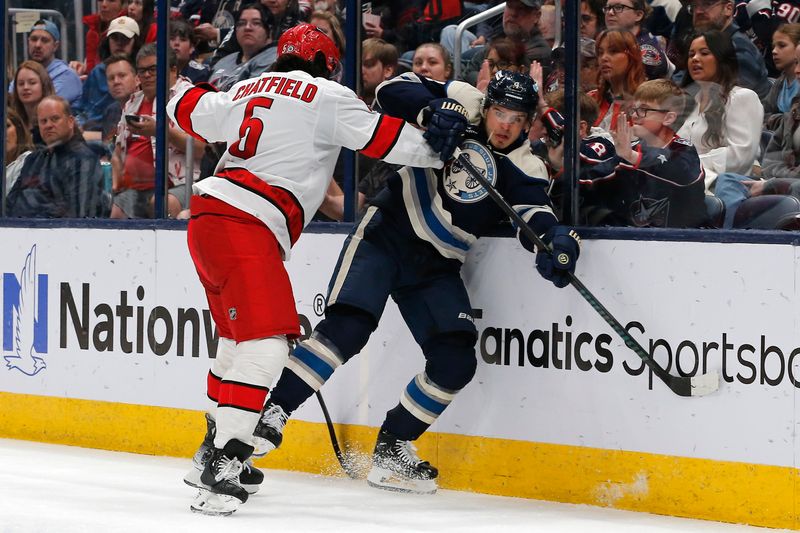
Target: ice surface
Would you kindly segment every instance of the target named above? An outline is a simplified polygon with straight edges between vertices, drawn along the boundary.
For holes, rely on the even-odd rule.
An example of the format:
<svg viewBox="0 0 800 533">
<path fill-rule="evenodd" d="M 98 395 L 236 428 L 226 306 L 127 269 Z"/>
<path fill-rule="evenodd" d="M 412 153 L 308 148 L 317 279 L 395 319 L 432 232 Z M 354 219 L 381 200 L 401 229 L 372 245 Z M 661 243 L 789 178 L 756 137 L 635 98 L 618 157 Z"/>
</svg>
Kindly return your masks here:
<svg viewBox="0 0 800 533">
<path fill-rule="evenodd" d="M 433 496 L 404 495 L 370 488 L 362 481 L 269 470 L 263 488 L 230 517 L 209 517 L 191 513 L 188 507 L 196 491 L 182 483 L 182 477 L 190 465 L 190 460 L 139 455 L 12 440 L 0 439 L 0 533 L 59 532 L 127 532 L 256 533 L 321 531 L 364 532 L 501 532 L 592 533 L 709 532 L 738 533 L 774 530 L 597 508 L 443 490 Z"/>
</svg>

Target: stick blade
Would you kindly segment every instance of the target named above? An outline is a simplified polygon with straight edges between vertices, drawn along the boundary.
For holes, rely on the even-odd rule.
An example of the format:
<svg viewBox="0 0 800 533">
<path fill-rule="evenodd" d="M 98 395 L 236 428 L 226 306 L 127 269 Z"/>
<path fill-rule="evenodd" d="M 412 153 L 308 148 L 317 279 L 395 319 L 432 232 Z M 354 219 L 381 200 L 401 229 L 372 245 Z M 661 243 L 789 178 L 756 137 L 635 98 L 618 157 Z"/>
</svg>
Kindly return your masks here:
<svg viewBox="0 0 800 533">
<path fill-rule="evenodd" d="M 699 375 L 691 378 L 691 396 L 704 396 L 712 393 L 718 390 L 720 385 L 720 380 L 718 372 L 715 369 L 705 374 Z"/>
</svg>

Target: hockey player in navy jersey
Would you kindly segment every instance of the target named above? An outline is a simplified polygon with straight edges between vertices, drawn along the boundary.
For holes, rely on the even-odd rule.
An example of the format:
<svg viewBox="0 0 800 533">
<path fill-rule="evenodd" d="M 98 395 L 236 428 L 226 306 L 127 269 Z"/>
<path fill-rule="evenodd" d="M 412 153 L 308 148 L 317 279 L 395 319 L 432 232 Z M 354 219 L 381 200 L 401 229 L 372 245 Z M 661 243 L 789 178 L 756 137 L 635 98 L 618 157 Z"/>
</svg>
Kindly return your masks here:
<svg viewBox="0 0 800 533">
<path fill-rule="evenodd" d="M 477 334 L 471 315 L 473 310 L 459 272 L 471 245 L 508 218 L 482 188 L 455 160 L 443 169 L 404 167 L 389 178 L 387 187 L 345 242 L 329 286 L 326 315 L 309 338 L 296 347 L 268 401 L 255 435 L 267 452 L 280 444 L 285 420 L 329 378 L 336 369 L 360 352 L 377 326 L 388 297 L 393 297 L 426 360 L 425 368 L 410 381 L 379 430 L 368 481 L 374 487 L 417 493 L 435 493 L 438 469 L 418 457 L 412 442 L 419 438 L 472 379 L 477 365 L 474 347 Z M 460 148 L 532 228 L 553 246 L 553 255 L 540 251 L 536 258 L 538 272 L 561 288 L 568 283 L 567 272 L 573 272 L 579 255 L 579 240 L 575 232 L 559 225 L 546 192 L 549 182 L 544 162 L 530 152 L 527 136 L 539 96 L 529 76 L 502 70 L 490 81 L 485 100 L 477 89 L 461 82 L 440 83 L 407 73 L 379 86 L 376 100 L 383 111 L 423 126 L 430 143 L 445 156 L 455 148 L 450 131 L 467 126 L 467 117 L 473 118 Z M 523 246 L 532 251 L 532 244 L 520 236 Z"/>
<path fill-rule="evenodd" d="M 201 281 L 220 337 L 217 352 L 207 378 L 207 395 L 211 402 L 206 438 L 195 456 L 195 467 L 184 480 L 201 489 L 191 509 L 206 514 L 230 514 L 256 490 L 264 475 L 247 463 L 252 451 L 253 433 L 270 386 L 289 358 L 289 340 L 300 335 L 300 327 L 289 277 L 283 265 L 303 229 L 320 206 L 342 145 L 396 164 L 442 166 L 439 155 L 424 141 L 422 133 L 402 120 L 372 112 L 353 92 L 328 78 L 339 69 L 339 54 L 332 40 L 314 26 L 304 23 L 285 31 L 278 43 L 279 56 L 273 72 L 235 84 L 225 93 L 206 85 L 193 86 L 169 101 L 166 112 L 187 133 L 210 142 L 227 142 L 227 148 L 212 176 L 195 184 L 188 233 L 189 250 Z"/>
</svg>

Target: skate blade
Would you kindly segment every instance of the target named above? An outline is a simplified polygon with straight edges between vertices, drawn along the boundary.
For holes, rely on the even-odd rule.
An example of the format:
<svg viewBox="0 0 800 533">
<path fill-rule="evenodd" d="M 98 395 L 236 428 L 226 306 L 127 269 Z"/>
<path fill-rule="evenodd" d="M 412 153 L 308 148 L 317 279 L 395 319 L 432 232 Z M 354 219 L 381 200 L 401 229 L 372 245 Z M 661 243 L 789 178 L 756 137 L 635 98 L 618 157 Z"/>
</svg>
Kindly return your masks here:
<svg viewBox="0 0 800 533">
<path fill-rule="evenodd" d="M 241 502 L 232 496 L 220 495 L 205 489 L 200 489 L 194 500 L 190 506 L 190 511 L 209 516 L 226 516 L 230 515 L 237 510 Z"/>
<path fill-rule="evenodd" d="M 207 490 L 207 486 L 203 484 L 200 478 L 201 474 L 201 470 L 197 470 L 196 468 L 192 468 L 183 478 L 184 483 L 191 487 L 203 490 Z M 251 495 L 256 494 L 261 486 L 257 484 L 246 484 L 240 483 L 243 488 Z"/>
<path fill-rule="evenodd" d="M 368 485 L 375 488 L 397 492 L 417 494 L 435 494 L 438 488 L 435 479 L 427 480 L 416 480 L 404 477 L 390 470 L 373 466 L 367 478 Z"/>
<path fill-rule="evenodd" d="M 255 458 L 260 458 L 266 455 L 276 449 L 272 442 L 266 439 L 254 436 L 253 441 L 254 450 L 251 456 Z"/>
</svg>

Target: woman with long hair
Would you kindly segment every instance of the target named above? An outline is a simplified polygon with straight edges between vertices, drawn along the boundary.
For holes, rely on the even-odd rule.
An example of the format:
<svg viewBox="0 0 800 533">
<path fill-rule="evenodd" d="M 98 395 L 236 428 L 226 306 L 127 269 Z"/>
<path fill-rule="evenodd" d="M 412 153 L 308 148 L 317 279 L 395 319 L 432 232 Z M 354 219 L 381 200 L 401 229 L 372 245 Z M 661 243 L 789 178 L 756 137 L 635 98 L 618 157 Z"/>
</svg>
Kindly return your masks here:
<svg viewBox="0 0 800 533">
<path fill-rule="evenodd" d="M 156 41 L 157 33 L 157 25 L 154 19 L 155 11 L 155 4 L 154 0 L 128 0 L 127 15 L 138 23 L 140 30 L 139 34 L 141 43 L 148 43 Z"/>
<path fill-rule="evenodd" d="M 6 184 L 6 193 L 10 191 L 19 174 L 23 164 L 26 158 L 33 148 L 33 144 L 30 131 L 26 127 L 18 113 L 11 108 L 8 108 L 6 114 L 6 143 L 5 152 L 6 170 L 5 174 Z"/>
<path fill-rule="evenodd" d="M 20 64 L 14 76 L 14 86 L 9 107 L 15 111 L 21 118 L 24 125 L 31 133 L 34 144 L 42 144 L 43 142 L 39 133 L 36 113 L 36 109 L 39 103 L 44 97 L 55 94 L 53 83 L 44 66 L 36 61 L 28 60 Z"/>
<path fill-rule="evenodd" d="M 688 57 L 688 74 L 682 85 L 687 86 L 694 82 L 698 84 L 699 90 L 695 97 L 696 105 L 678 132 L 678 136 L 691 140 L 697 149 L 705 170 L 707 190 L 713 190 L 717 176 L 724 172 L 749 175 L 758 152 L 764 111 L 757 94 L 751 90 L 736 85 L 738 69 L 735 49 L 729 36 L 715 29 L 696 34 L 691 41 Z"/>
<path fill-rule="evenodd" d="M 492 77 L 500 70 L 521 71 L 526 69 L 527 60 L 525 47 L 522 41 L 508 37 L 496 37 L 491 40 L 487 46 L 485 58 L 478 76 L 476 87 L 484 93 Z"/>
<path fill-rule="evenodd" d="M 638 44 L 634 36 L 631 32 L 623 30 L 605 30 L 599 35 L 596 45 L 597 56 L 599 68 L 597 82 L 598 88 L 589 93 L 598 103 L 600 111 L 598 118 L 593 125 L 609 131 L 616 129 L 617 118 L 632 102 L 633 95 L 638 87 L 644 82 L 646 78 Z"/>
</svg>

